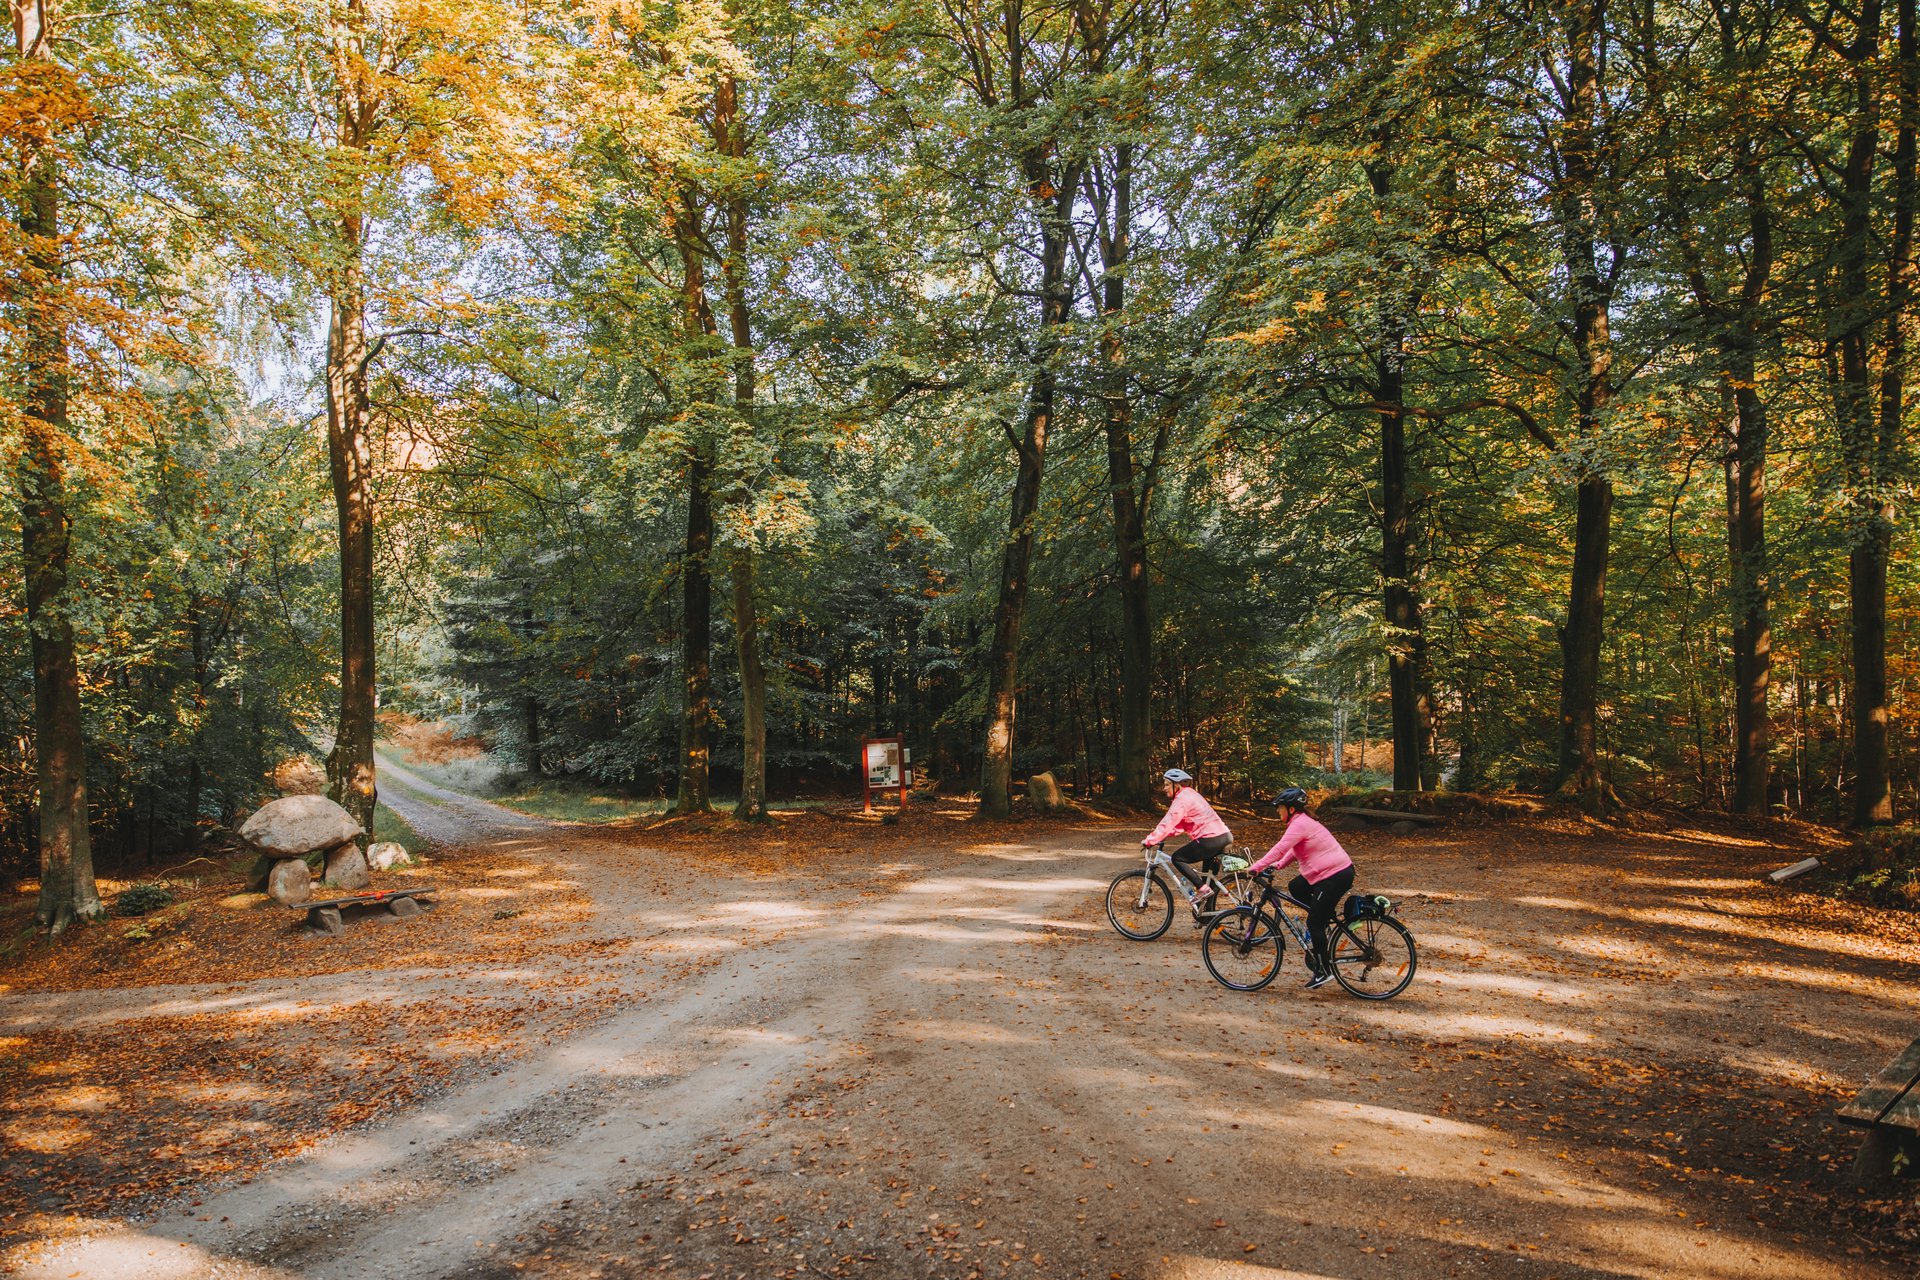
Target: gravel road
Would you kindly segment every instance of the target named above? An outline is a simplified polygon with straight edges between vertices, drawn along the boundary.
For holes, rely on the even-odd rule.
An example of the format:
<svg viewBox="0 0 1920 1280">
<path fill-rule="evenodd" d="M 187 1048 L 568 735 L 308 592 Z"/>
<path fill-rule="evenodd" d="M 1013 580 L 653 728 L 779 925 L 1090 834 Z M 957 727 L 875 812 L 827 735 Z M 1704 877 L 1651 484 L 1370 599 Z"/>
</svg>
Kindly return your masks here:
<svg viewBox="0 0 1920 1280">
<path fill-rule="evenodd" d="M 413 1110 L 169 1214 L 16 1258 L 18 1274 L 44 1278 L 663 1276 L 1080 1276 L 1183 1280 L 1205 1277 L 1552 1276 L 1847 1277 L 1911 1275 L 1911 1263 L 1849 1233 L 1842 1170 L 1852 1139 L 1831 1123 L 1836 1093 L 1892 1055 L 1920 1020 L 1920 937 L 1894 932 L 1865 947 L 1843 921 L 1787 921 L 1751 909 L 1749 854 L 1702 836 L 1634 836 L 1633 860 L 1593 842 L 1365 837 L 1355 843 L 1367 887 L 1401 898 L 1425 952 L 1415 988 L 1385 1006 L 1302 989 L 1297 968 L 1257 996 L 1221 990 L 1201 970 L 1190 925 L 1145 945 L 1119 939 L 1100 914 L 1103 885 L 1133 857 L 1110 829 L 1055 833 L 1034 844 L 944 844 L 884 865 L 850 859 L 845 877 L 712 880 L 694 900 L 661 890 L 688 873 L 648 851 L 444 792 L 383 762 L 402 787 L 387 800 L 430 839 L 511 841 L 592 887 L 596 929 L 632 940 L 612 963 L 645 968 L 665 954 L 705 956 L 701 971 Z M 463 976 L 371 975 L 396 989 Z"/>
</svg>

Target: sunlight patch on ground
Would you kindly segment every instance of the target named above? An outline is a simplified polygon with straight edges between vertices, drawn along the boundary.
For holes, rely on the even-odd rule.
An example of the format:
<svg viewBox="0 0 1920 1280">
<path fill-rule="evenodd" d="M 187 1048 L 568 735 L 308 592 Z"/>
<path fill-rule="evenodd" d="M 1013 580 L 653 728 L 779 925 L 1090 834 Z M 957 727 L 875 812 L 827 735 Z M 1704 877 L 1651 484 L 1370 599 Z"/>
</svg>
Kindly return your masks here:
<svg viewBox="0 0 1920 1280">
<path fill-rule="evenodd" d="M 279 1268 L 233 1262 L 210 1254 L 198 1246 L 133 1231 L 126 1231 L 60 1248 L 35 1261 L 21 1265 L 18 1274 L 36 1280 L 83 1275 L 89 1280 L 183 1280 L 214 1274 L 254 1280 L 294 1280 L 296 1273 Z"/>
<path fill-rule="evenodd" d="M 1758 1263 L 1765 1273 L 1802 1280 L 1817 1280 L 1851 1273 L 1825 1264 L 1824 1259 L 1796 1250 L 1790 1252 L 1721 1231 L 1679 1225 L 1680 1216 L 1657 1211 L 1655 1216 L 1623 1223 L 1614 1215 L 1597 1218 L 1582 1229 L 1563 1226 L 1560 1231 L 1568 1235 L 1584 1234 L 1595 1255 L 1606 1258 L 1609 1272 L 1663 1279 L 1682 1275 L 1707 1280 L 1722 1277 L 1750 1277 Z M 1483 1247 L 1495 1250 L 1504 1246 L 1490 1239 Z"/>
<path fill-rule="evenodd" d="M 96 1113 L 104 1112 L 121 1100 L 122 1094 L 118 1089 L 96 1086 L 74 1085 L 65 1090 L 60 1097 L 50 1104 L 57 1110 Z"/>
<path fill-rule="evenodd" d="M 903 924 L 871 926 L 861 931 L 865 933 L 922 938 L 934 942 L 968 942 L 1011 941 L 1029 933 L 1037 921 L 1021 917 L 999 916 L 984 913 L 980 916 L 960 917 L 965 923 L 918 921 Z"/>
<path fill-rule="evenodd" d="M 1644 940 L 1629 938 L 1590 936 L 1562 936 L 1556 939 L 1556 944 L 1567 951 L 1594 959 L 1618 963 L 1647 964 L 1661 959 L 1666 953 L 1664 949 Z"/>
<path fill-rule="evenodd" d="M 979 880 L 968 882 L 972 885 L 1013 894 L 1025 895 L 1076 892 L 1104 891 L 1106 885 L 1098 880 L 1075 877 L 1023 880 Z M 955 882 L 928 882 L 939 887 L 938 892 L 954 892 L 958 887 Z M 913 891 L 923 891 L 917 885 Z"/>
<path fill-rule="evenodd" d="M 1418 1112 L 1363 1103 L 1346 1103 L 1344 1107 L 1345 1114 L 1372 1123 L 1411 1133 L 1439 1135 L 1479 1137 L 1487 1132 L 1484 1127 Z"/>
<path fill-rule="evenodd" d="M 93 1132 L 92 1127 L 75 1120 L 55 1117 L 34 1124 L 12 1123 L 0 1128 L 9 1146 L 38 1154 L 55 1154 L 69 1149 L 89 1140 Z"/>
<path fill-rule="evenodd" d="M 1778 1083 L 1791 1083 L 1806 1087 L 1828 1087 L 1841 1086 L 1851 1093 L 1852 1083 L 1837 1077 L 1831 1072 L 1804 1061 L 1775 1054 L 1741 1048 L 1730 1050 L 1722 1056 L 1722 1061 L 1730 1067 L 1751 1071 L 1757 1077 Z M 1873 1067 L 1863 1070 L 1861 1082 Z"/>
<path fill-rule="evenodd" d="M 1557 910 L 1578 911 L 1589 911 L 1595 909 L 1594 904 L 1585 901 L 1561 898 L 1538 896 L 1528 896 L 1512 899 L 1517 904 Z"/>
<path fill-rule="evenodd" d="M 1266 1266 L 1235 1260 L 1224 1260 L 1189 1254 L 1174 1257 L 1152 1273 L 1158 1280 L 1343 1280 L 1323 1273 L 1301 1271 Z"/>
<path fill-rule="evenodd" d="M 1729 976 L 1753 977 L 1842 992 L 1854 997 L 1871 990 L 1877 998 L 1912 1008 L 1920 1008 L 1920 988 L 1897 977 L 1876 975 L 1864 976 L 1805 966 L 1749 961 L 1735 961 L 1729 967 Z"/>
<path fill-rule="evenodd" d="M 917 1040 L 940 1038 L 967 1045 L 1035 1045 L 1042 1042 L 1039 1035 L 1018 1031 L 998 1023 L 931 1018 L 902 1022 L 899 1030 Z"/>
<path fill-rule="evenodd" d="M 1757 876 L 1746 878 L 1676 878 L 1656 879 L 1649 882 L 1661 886 L 1702 892 L 1721 893 L 1744 892 L 1752 887 Z"/>
<path fill-rule="evenodd" d="M 1553 1023 L 1515 1015 L 1501 1016 L 1449 1014 L 1444 1028 L 1449 1035 L 1498 1039 L 1507 1037 L 1553 1039 L 1583 1044 L 1592 1043 L 1594 1038 L 1588 1033 Z"/>
<path fill-rule="evenodd" d="M 996 845 L 964 846 L 960 852 L 1001 861 L 1024 863 L 1055 861 L 1078 856 L 1084 851 L 1067 849 L 1039 849 L 1029 845 Z"/>
<path fill-rule="evenodd" d="M 727 903 L 715 904 L 703 912 L 703 919 L 712 922 L 744 918 L 757 921 L 800 922 L 822 919 L 827 913 L 789 901 L 768 901 L 736 900 Z"/>
<path fill-rule="evenodd" d="M 1677 828 L 1658 834 L 1658 838 L 1674 839 L 1732 848 L 1775 848 L 1773 841 L 1767 840 L 1712 833 L 1690 828 Z"/>
<path fill-rule="evenodd" d="M 1705 933 L 1726 935 L 1728 947 L 1737 939 L 1757 939 L 1770 943 L 1789 942 L 1859 959 L 1885 963 L 1890 957 L 1912 963 L 1920 960 L 1920 948 L 1905 947 L 1881 934 L 1854 934 L 1841 929 L 1783 929 L 1766 920 L 1752 920 L 1715 912 L 1681 909 L 1675 905 L 1656 908 L 1630 908 L 1609 910 L 1602 913 L 1610 917 L 1665 929 L 1690 928 Z"/>
<path fill-rule="evenodd" d="M 1546 998 L 1569 1002 L 1585 1001 L 1594 997 L 1592 992 L 1575 984 L 1549 981 L 1525 975 L 1514 976 L 1496 973 L 1450 971 L 1428 975 L 1423 969 L 1421 977 L 1430 977 L 1433 984 L 1511 993 L 1528 999 Z"/>
</svg>

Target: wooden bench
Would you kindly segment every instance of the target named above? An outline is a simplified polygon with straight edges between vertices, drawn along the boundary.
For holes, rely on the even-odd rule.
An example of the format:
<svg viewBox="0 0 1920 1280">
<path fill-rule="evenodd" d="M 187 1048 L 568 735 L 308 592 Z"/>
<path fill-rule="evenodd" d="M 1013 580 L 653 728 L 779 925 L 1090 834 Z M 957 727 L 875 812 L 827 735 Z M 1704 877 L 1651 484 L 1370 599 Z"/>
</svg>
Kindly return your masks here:
<svg viewBox="0 0 1920 1280">
<path fill-rule="evenodd" d="M 393 916 L 404 918 L 419 914 L 423 908 L 415 899 L 437 892 L 431 885 L 405 888 L 378 890 L 292 904 L 294 909 L 306 911 L 308 927 L 326 936 L 340 936 L 344 931 L 342 908 L 353 906 L 385 906 Z"/>
<path fill-rule="evenodd" d="M 1860 1090 L 1853 1100 L 1837 1114 L 1842 1120 L 1867 1129 L 1853 1167 L 1855 1180 L 1864 1183 L 1892 1172 L 1896 1153 L 1905 1149 L 1911 1162 L 1910 1171 L 1920 1166 L 1920 1036 Z"/>
</svg>

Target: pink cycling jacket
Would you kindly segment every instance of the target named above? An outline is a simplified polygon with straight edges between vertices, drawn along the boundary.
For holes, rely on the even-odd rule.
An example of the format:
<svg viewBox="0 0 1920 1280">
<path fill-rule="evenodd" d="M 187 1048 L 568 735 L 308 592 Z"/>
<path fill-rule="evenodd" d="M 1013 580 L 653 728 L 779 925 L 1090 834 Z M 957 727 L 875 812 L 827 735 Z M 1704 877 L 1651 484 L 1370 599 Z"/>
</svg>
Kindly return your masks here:
<svg viewBox="0 0 1920 1280">
<path fill-rule="evenodd" d="M 1250 873 L 1258 873 L 1271 867 L 1279 868 L 1297 860 L 1303 878 L 1310 884 L 1315 884 L 1352 865 L 1352 860 L 1329 830 L 1303 811 L 1292 818 L 1280 839 L 1249 869 Z"/>
<path fill-rule="evenodd" d="M 1142 844 L 1147 845 L 1157 844 L 1174 833 L 1183 833 L 1195 839 L 1230 834 L 1229 828 L 1197 790 L 1183 785 L 1175 795 L 1164 817 Z"/>
</svg>

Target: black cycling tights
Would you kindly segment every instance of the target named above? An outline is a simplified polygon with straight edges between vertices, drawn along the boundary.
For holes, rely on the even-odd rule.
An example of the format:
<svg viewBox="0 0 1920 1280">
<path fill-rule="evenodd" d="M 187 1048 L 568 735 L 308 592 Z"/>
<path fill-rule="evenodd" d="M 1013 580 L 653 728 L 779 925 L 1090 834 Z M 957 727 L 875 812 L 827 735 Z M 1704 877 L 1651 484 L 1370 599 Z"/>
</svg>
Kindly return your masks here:
<svg viewBox="0 0 1920 1280">
<path fill-rule="evenodd" d="M 1325 957 L 1327 953 L 1327 941 L 1326 932 L 1336 913 L 1341 898 L 1351 889 L 1354 879 L 1354 867 L 1350 865 L 1314 884 L 1310 884 L 1301 876 L 1294 877 L 1287 890 L 1292 896 L 1308 905 L 1308 929 L 1317 957 Z"/>
<path fill-rule="evenodd" d="M 1197 887 L 1204 883 L 1203 877 L 1186 864 L 1192 863 L 1209 872 L 1218 872 L 1221 856 L 1232 843 L 1231 832 L 1215 836 L 1195 839 L 1169 854 L 1180 873 Z"/>
</svg>

